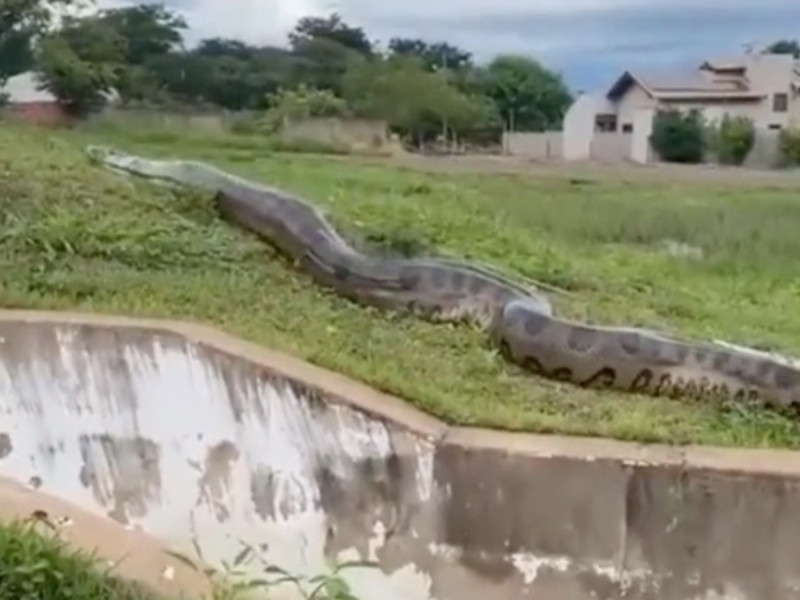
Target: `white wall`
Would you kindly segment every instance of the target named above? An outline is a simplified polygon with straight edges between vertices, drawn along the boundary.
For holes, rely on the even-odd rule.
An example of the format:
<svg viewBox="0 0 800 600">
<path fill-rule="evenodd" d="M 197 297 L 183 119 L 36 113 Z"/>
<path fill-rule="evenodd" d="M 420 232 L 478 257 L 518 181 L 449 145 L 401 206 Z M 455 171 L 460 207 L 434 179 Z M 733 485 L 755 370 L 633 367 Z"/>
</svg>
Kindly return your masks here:
<svg viewBox="0 0 800 600">
<path fill-rule="evenodd" d="M 569 161 L 589 159 L 591 153 L 591 146 L 595 125 L 595 119 L 597 112 L 597 100 L 592 95 L 584 94 L 577 98 L 566 112 L 563 123 L 563 158 Z"/>
</svg>

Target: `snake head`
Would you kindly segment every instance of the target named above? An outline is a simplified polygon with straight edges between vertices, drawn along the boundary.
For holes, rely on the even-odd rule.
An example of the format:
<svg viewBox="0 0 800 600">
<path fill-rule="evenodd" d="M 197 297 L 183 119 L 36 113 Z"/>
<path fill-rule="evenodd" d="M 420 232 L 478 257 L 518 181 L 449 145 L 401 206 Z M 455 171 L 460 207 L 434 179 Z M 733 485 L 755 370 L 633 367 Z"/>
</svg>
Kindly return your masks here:
<svg viewBox="0 0 800 600">
<path fill-rule="evenodd" d="M 88 145 L 85 150 L 89 158 L 93 162 L 103 162 L 113 155 L 118 153 L 111 147 L 95 145 Z"/>
</svg>

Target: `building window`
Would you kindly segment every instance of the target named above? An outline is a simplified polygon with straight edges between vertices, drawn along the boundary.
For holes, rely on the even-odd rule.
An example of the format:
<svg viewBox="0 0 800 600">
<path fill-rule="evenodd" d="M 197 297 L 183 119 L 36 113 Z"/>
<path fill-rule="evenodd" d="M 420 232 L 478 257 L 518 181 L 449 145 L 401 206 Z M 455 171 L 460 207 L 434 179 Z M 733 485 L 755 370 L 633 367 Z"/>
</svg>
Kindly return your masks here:
<svg viewBox="0 0 800 600">
<path fill-rule="evenodd" d="M 613 114 L 598 114 L 595 118 L 595 130 L 599 132 L 615 132 L 617 129 L 617 116 Z"/>
<path fill-rule="evenodd" d="M 788 94 L 784 93 L 777 93 L 773 95 L 773 112 L 787 112 L 788 108 Z"/>
<path fill-rule="evenodd" d="M 773 130 L 779 130 L 782 128 L 781 124 L 775 123 L 773 123 L 768 125 L 768 129 Z"/>
<path fill-rule="evenodd" d="M 633 124 L 631 123 L 624 123 L 622 126 L 622 132 L 625 133 L 632 133 L 633 131 Z"/>
</svg>

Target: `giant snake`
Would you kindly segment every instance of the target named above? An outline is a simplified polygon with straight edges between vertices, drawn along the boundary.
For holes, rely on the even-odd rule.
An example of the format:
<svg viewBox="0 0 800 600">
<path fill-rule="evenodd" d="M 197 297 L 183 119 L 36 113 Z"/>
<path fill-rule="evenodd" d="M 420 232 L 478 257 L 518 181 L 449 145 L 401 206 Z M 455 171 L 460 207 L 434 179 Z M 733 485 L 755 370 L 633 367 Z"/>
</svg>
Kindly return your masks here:
<svg viewBox="0 0 800 600">
<path fill-rule="evenodd" d="M 267 240 L 315 280 L 350 300 L 388 310 L 408 311 L 435 322 L 469 320 L 482 325 L 507 359 L 539 375 L 587 387 L 602 387 L 644 394 L 757 401 L 782 409 L 800 407 L 800 369 L 796 363 L 755 350 L 723 343 L 697 343 L 639 328 L 596 326 L 555 317 L 550 301 L 535 289 L 516 283 L 495 268 L 446 258 L 371 256 L 357 250 L 340 235 L 319 208 L 294 195 L 240 178 L 199 161 L 153 160 L 93 145 L 86 149 L 91 159 L 118 172 L 213 191 L 219 213 Z"/>
</svg>

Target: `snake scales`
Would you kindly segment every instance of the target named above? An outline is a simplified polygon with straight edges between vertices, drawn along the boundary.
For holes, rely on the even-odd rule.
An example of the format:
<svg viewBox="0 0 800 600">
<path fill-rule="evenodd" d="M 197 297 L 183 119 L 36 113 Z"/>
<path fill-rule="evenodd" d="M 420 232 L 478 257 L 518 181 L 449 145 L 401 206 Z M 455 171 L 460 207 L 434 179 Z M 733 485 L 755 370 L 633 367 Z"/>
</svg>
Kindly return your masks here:
<svg viewBox="0 0 800 600">
<path fill-rule="evenodd" d="M 547 298 L 537 291 L 518 284 L 492 268 L 444 258 L 399 258 L 368 256 L 357 251 L 338 233 L 318 208 L 290 194 L 234 176 L 202 162 L 173 160 L 152 160 L 92 145 L 86 149 L 91 159 L 109 168 L 141 177 L 214 191 L 218 210 L 242 227 L 261 236 L 293 260 L 317 282 L 354 301 L 389 310 L 408 310 L 433 321 L 473 320 L 485 327 L 506 358 L 537 374 L 583 386 L 603 387 L 655 395 L 731 398 L 740 401 L 757 400 L 779 408 L 800 407 L 800 370 L 796 365 L 761 352 L 726 344 L 698 344 L 638 328 L 604 327 L 573 322 L 556 317 Z"/>
</svg>

